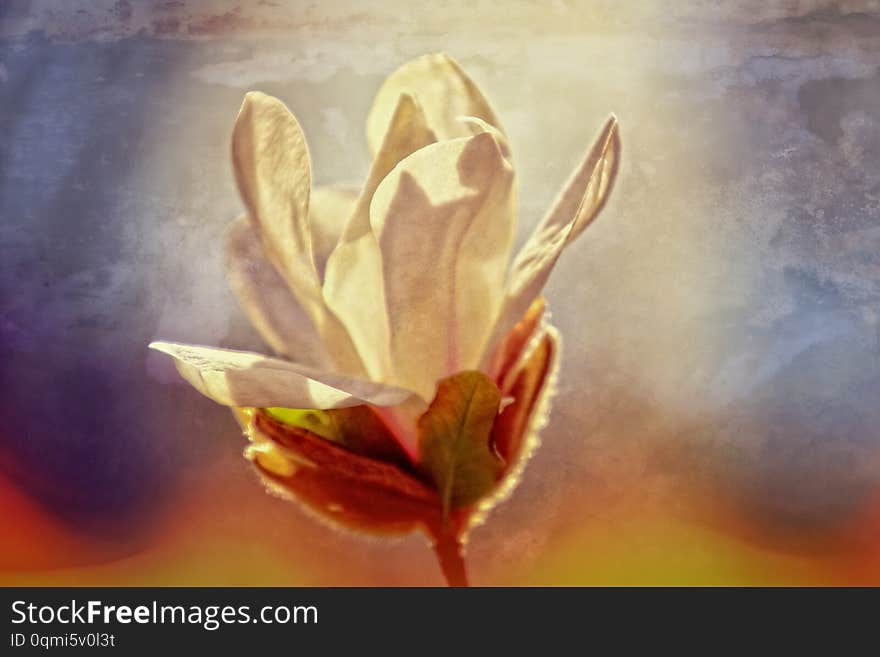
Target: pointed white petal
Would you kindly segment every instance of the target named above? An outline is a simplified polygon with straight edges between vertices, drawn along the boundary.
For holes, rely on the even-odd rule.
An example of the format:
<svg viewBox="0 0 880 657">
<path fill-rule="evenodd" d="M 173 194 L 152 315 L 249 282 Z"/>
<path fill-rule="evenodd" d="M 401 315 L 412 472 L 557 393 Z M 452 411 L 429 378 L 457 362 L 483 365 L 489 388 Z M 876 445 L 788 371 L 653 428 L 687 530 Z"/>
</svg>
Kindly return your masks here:
<svg viewBox="0 0 880 657">
<path fill-rule="evenodd" d="M 617 118 L 612 115 L 607 120 L 593 145 L 565 185 L 546 216 L 542 221 L 541 229 L 548 229 L 555 226 L 564 231 L 570 224 L 571 229 L 567 237 L 567 244 L 579 236 L 583 231 L 598 215 L 610 196 L 619 167 L 621 148 Z"/>
<path fill-rule="evenodd" d="M 406 158 L 378 185 L 371 207 L 371 224 L 381 251 L 390 328 L 391 354 L 396 382 L 431 400 L 437 379 L 477 365 L 502 296 L 502 284 L 512 237 L 514 208 L 513 172 L 490 132 L 470 137 L 431 144 Z"/>
<path fill-rule="evenodd" d="M 275 353 L 310 366 L 328 367 L 331 361 L 310 319 L 292 293 L 286 282 L 265 257 L 259 237 L 249 219 L 243 216 L 233 222 L 228 229 L 225 242 L 225 263 L 227 276 L 230 286 L 246 316 Z"/>
<path fill-rule="evenodd" d="M 368 403 L 380 406 L 389 406 L 403 403 L 413 395 L 410 391 L 348 376 L 322 372 L 286 361 L 255 353 L 167 342 L 153 342 L 149 348 L 171 355 L 182 377 L 203 394 L 220 404 L 232 406 L 307 408 L 321 409 L 338 408 Z"/>
<path fill-rule="evenodd" d="M 389 329 L 383 280 L 381 254 L 370 224 L 369 209 L 376 188 L 398 162 L 418 149 L 435 141 L 433 134 L 427 126 L 424 115 L 415 100 L 407 94 L 402 93 L 381 147 L 375 157 L 363 189 L 341 239 L 327 263 L 324 285 L 325 302 L 346 327 L 371 378 L 386 381 L 391 375 Z"/>
<path fill-rule="evenodd" d="M 416 98 L 408 93 L 402 93 L 398 96 L 390 121 L 386 122 L 386 131 L 377 151 L 361 195 L 358 202 L 357 215 L 352 222 L 352 229 L 358 233 L 360 228 L 369 228 L 369 210 L 371 202 L 377 188 L 381 182 L 401 160 L 418 150 L 437 141 L 436 135 L 429 126 L 424 110 Z"/>
<path fill-rule="evenodd" d="M 607 121 L 594 144 L 565 186 L 549 212 L 539 224 L 513 263 L 502 309 L 493 332 L 493 337 L 483 361 L 484 367 L 492 355 L 494 348 L 523 315 L 541 292 L 555 264 L 564 248 L 594 220 L 606 203 L 614 184 L 619 166 L 621 149 L 617 120 L 613 116 Z"/>
<path fill-rule="evenodd" d="M 499 128 L 500 124 L 488 102 L 474 83 L 453 59 L 442 53 L 422 56 L 406 63 L 388 77 L 379 90 L 367 118 L 367 138 L 372 154 L 379 150 L 401 93 L 412 94 L 419 102 L 427 117 L 429 126 L 440 140 L 444 140 L 468 135 L 469 131 L 456 120 L 461 116 L 476 116 Z"/>
<path fill-rule="evenodd" d="M 512 154 L 509 143 L 505 134 L 495 126 L 480 118 L 472 116 L 462 116 L 457 119 L 461 123 L 468 129 L 470 134 L 475 135 L 486 132 L 491 133 L 495 138 L 504 157 L 510 161 L 512 158 Z"/>
</svg>

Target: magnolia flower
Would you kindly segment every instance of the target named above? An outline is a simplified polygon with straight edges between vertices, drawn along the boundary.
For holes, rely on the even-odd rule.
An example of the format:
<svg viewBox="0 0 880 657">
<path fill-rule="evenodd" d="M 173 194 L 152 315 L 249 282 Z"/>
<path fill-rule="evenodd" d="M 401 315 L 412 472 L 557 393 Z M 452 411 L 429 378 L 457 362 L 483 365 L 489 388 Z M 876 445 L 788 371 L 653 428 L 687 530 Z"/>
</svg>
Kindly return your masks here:
<svg viewBox="0 0 880 657">
<path fill-rule="evenodd" d="M 231 224 L 225 244 L 227 276 L 241 306 L 275 355 L 157 341 L 149 346 L 172 356 L 181 375 L 207 398 L 233 408 L 251 442 L 247 453 L 271 490 L 295 498 L 321 516 L 345 526 L 376 532 L 425 531 L 433 542 L 446 576 L 453 585 L 465 582 L 461 552 L 465 534 L 515 482 L 546 416 L 559 352 L 559 335 L 546 319 L 541 291 L 559 255 L 599 214 L 613 186 L 621 152 L 616 119 L 611 117 L 517 257 L 509 264 L 517 211 L 515 177 L 507 138 L 487 100 L 455 61 L 440 53 L 415 59 L 394 72 L 381 86 L 367 119 L 367 140 L 374 159 L 362 189 L 312 187 L 310 158 L 301 126 L 281 101 L 258 92 L 247 93 L 232 131 L 232 155 L 235 177 L 247 214 Z"/>
</svg>

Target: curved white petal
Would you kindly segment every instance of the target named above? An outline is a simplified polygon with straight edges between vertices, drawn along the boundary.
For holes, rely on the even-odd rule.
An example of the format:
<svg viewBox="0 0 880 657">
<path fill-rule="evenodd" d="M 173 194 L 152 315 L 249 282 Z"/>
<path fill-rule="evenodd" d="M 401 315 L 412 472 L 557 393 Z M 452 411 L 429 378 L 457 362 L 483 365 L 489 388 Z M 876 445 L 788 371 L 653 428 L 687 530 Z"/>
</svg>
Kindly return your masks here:
<svg viewBox="0 0 880 657">
<path fill-rule="evenodd" d="M 235 177 L 249 216 L 258 230 L 268 258 L 285 278 L 302 305 L 312 317 L 321 314 L 320 286 L 313 258 L 309 217 L 309 199 L 311 183 L 310 159 L 304 135 L 295 118 L 280 100 L 259 92 L 250 92 L 245 97 L 235 123 L 232 140 L 232 153 Z"/>
<path fill-rule="evenodd" d="M 228 282 L 242 309 L 252 324 L 275 353 L 311 366 L 328 367 L 331 361 L 309 317 L 295 298 L 286 282 L 266 258 L 258 235 L 247 216 L 243 216 L 232 222 L 227 231 L 225 242 L 225 265 Z"/>
<path fill-rule="evenodd" d="M 356 374 L 363 372 L 363 366 L 349 335 L 336 317 L 326 307 L 314 258 L 309 211 L 311 175 L 309 154 L 304 136 L 295 118 L 280 100 L 258 92 L 250 92 L 245 97 L 233 130 L 232 151 L 235 176 L 250 217 L 259 232 L 266 256 L 285 279 L 299 302 L 314 324 L 323 342 L 340 370 Z"/>
<path fill-rule="evenodd" d="M 382 273 L 382 260 L 378 244 L 370 224 L 370 205 L 377 187 L 398 162 L 415 151 L 436 141 L 417 102 L 408 94 L 402 93 L 382 144 L 373 162 L 363 189 L 341 239 L 327 262 L 324 284 L 324 301 L 346 327 L 371 378 L 386 381 L 391 375 L 389 327 Z"/>
<path fill-rule="evenodd" d="M 566 184 L 549 212 L 539 224 L 513 263 L 503 305 L 493 332 L 493 338 L 483 360 L 484 367 L 491 357 L 495 346 L 519 320 L 542 290 L 563 249 L 574 239 L 596 218 L 608 199 L 616 178 L 620 160 L 621 148 L 617 120 L 613 115 L 607 121 L 594 144 Z"/>
<path fill-rule="evenodd" d="M 390 331 L 391 355 L 396 382 L 431 400 L 438 379 L 455 372 L 476 367 L 501 300 L 503 280 L 512 238 L 515 207 L 512 168 L 503 156 L 494 137 L 488 132 L 468 138 L 440 142 L 424 147 L 401 161 L 379 186 L 372 201 L 370 218 L 381 252 Z"/>
<path fill-rule="evenodd" d="M 391 406 L 403 403 L 413 395 L 411 391 L 343 375 L 322 372 L 286 361 L 255 353 L 168 342 L 152 342 L 149 347 L 172 356 L 182 377 L 200 392 L 218 403 L 229 406 L 276 407 L 325 409 L 345 407 L 368 403 L 380 406 Z"/>
<path fill-rule="evenodd" d="M 376 153 L 381 145 L 401 94 L 411 94 L 420 102 L 430 126 L 440 141 L 469 135 L 468 129 L 456 120 L 461 116 L 474 116 L 484 120 L 500 129 L 500 123 L 486 99 L 471 79 L 452 58 L 442 52 L 419 57 L 406 63 L 390 75 L 379 89 L 367 118 L 367 138 L 371 153 Z"/>
</svg>

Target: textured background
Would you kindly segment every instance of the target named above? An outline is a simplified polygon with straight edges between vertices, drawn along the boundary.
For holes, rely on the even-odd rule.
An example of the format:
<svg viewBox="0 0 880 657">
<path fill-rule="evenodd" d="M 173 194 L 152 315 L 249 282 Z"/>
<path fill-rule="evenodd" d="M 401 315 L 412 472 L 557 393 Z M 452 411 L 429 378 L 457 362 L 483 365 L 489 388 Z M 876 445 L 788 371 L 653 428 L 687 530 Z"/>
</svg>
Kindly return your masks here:
<svg viewBox="0 0 880 657">
<path fill-rule="evenodd" d="M 0 534 L 0 580 L 9 583 L 261 584 L 439 584 L 433 559 L 418 536 L 388 544 L 337 533 L 262 491 L 240 455 L 244 442 L 229 414 L 179 382 L 168 362 L 147 353 L 146 344 L 156 337 L 242 348 L 260 347 L 224 284 L 219 237 L 240 210 L 228 159 L 229 130 L 244 92 L 255 88 L 281 97 L 298 116 L 310 141 L 317 183 L 359 181 L 369 165 L 362 126 L 373 94 L 385 75 L 412 56 L 443 49 L 457 58 L 488 95 L 512 139 L 521 193 L 521 236 L 533 225 L 610 111 L 620 117 L 625 153 L 619 184 L 604 216 L 562 259 L 547 290 L 554 318 L 565 339 L 561 386 L 542 446 L 515 494 L 472 537 L 469 558 L 475 583 L 880 583 L 880 2 L 488 2 L 83 2 L 6 0 L 0 4 Z"/>
</svg>

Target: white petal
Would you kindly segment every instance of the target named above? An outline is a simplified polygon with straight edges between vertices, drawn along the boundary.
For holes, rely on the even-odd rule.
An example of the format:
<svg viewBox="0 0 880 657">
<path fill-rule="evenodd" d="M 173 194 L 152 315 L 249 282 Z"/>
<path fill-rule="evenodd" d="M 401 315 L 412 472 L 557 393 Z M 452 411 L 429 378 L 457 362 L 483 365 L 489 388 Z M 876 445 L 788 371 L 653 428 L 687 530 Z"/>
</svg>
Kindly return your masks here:
<svg viewBox="0 0 880 657">
<path fill-rule="evenodd" d="M 304 136 L 295 118 L 280 100 L 258 92 L 250 92 L 245 97 L 234 126 L 232 144 L 234 172 L 243 201 L 260 234 L 267 257 L 286 279 L 302 305 L 313 318 L 323 310 L 319 292 L 320 286 L 313 258 L 308 212 L 311 181 L 310 159 Z"/>
<path fill-rule="evenodd" d="M 486 132 L 491 133 L 495 138 L 502 154 L 506 159 L 511 160 L 512 155 L 509 143 L 505 134 L 495 126 L 480 118 L 472 116 L 462 116 L 457 119 L 461 123 L 468 129 L 470 134 L 475 135 Z"/>
<path fill-rule="evenodd" d="M 502 309 L 497 321 L 490 346 L 485 355 L 483 366 L 491 359 L 494 347 L 520 319 L 541 292 L 555 264 L 564 248 L 594 220 L 604 206 L 612 190 L 618 169 L 621 149 L 617 121 L 612 115 L 606 123 L 596 141 L 563 189 L 549 212 L 539 224 L 513 263 Z"/>
<path fill-rule="evenodd" d="M 309 156 L 304 136 L 295 118 L 279 100 L 258 92 L 246 94 L 233 131 L 232 147 L 235 176 L 250 217 L 257 228 L 267 257 L 287 282 L 302 307 L 312 320 L 322 340 L 340 370 L 355 374 L 363 373 L 363 365 L 347 332 L 336 317 L 326 308 L 314 259 L 309 216 L 309 201 L 311 174 Z"/>
<path fill-rule="evenodd" d="M 564 231 L 567 226 L 571 226 L 566 243 L 570 242 L 581 234 L 586 227 L 593 221 L 602 209 L 610 196 L 619 167 L 621 148 L 617 118 L 612 115 L 606 122 L 593 145 L 565 185 L 546 216 L 542 221 L 541 228 L 548 229 L 554 226 Z"/>
<path fill-rule="evenodd" d="M 357 215 L 352 222 L 354 231 L 358 233 L 360 228 L 369 229 L 369 208 L 375 192 L 381 182 L 401 160 L 418 150 L 437 141 L 436 135 L 430 127 L 423 108 L 415 97 L 407 93 L 401 93 L 398 97 L 394 110 L 386 126 L 386 132 L 375 155 L 361 195 L 358 202 Z"/>
<path fill-rule="evenodd" d="M 319 409 L 338 408 L 368 403 L 380 406 L 390 406 L 402 403 L 411 397 L 411 391 L 346 376 L 322 372 L 286 361 L 255 353 L 167 342 L 153 342 L 149 347 L 172 356 L 181 375 L 200 392 L 218 403 L 229 406 L 308 408 Z"/>
<path fill-rule="evenodd" d="M 437 379 L 477 365 L 501 299 L 503 279 L 512 238 L 514 210 L 513 172 L 492 134 L 483 133 L 476 136 L 431 144 L 407 157 L 378 185 L 371 207 L 371 223 L 381 250 L 390 329 L 391 353 L 396 382 L 431 400 Z"/>
<path fill-rule="evenodd" d="M 338 243 L 347 223 L 354 211 L 360 191 L 354 186 L 338 185 L 314 187 L 311 193 L 309 208 L 309 215 L 313 253 L 316 269 L 322 278 L 328 258 Z"/>
<path fill-rule="evenodd" d="M 225 244 L 225 262 L 227 278 L 234 293 L 247 317 L 273 351 L 285 357 L 295 359 L 303 364 L 320 367 L 329 367 L 330 359 L 310 319 L 292 293 L 286 282 L 266 258 L 258 236 L 249 219 L 243 216 L 232 223 L 227 232 Z"/>
<path fill-rule="evenodd" d="M 444 140 L 469 135 L 468 129 L 456 120 L 461 116 L 472 116 L 480 118 L 499 128 L 500 124 L 488 102 L 474 83 L 453 59 L 442 53 L 422 56 L 406 63 L 388 77 L 379 90 L 367 118 L 367 138 L 371 153 L 376 153 L 379 149 L 401 94 L 406 93 L 416 97 L 427 117 L 429 126 L 440 140 Z"/>
<path fill-rule="evenodd" d="M 399 97 L 397 106 L 381 147 L 375 157 L 363 189 L 341 239 L 327 263 L 324 285 L 325 302 L 347 328 L 370 377 L 376 380 L 386 380 L 391 376 L 389 328 L 382 274 L 382 262 L 378 244 L 370 226 L 369 209 L 376 188 L 398 162 L 416 150 L 435 141 L 433 133 L 428 129 L 422 110 L 411 96 L 404 94 Z"/>
</svg>

